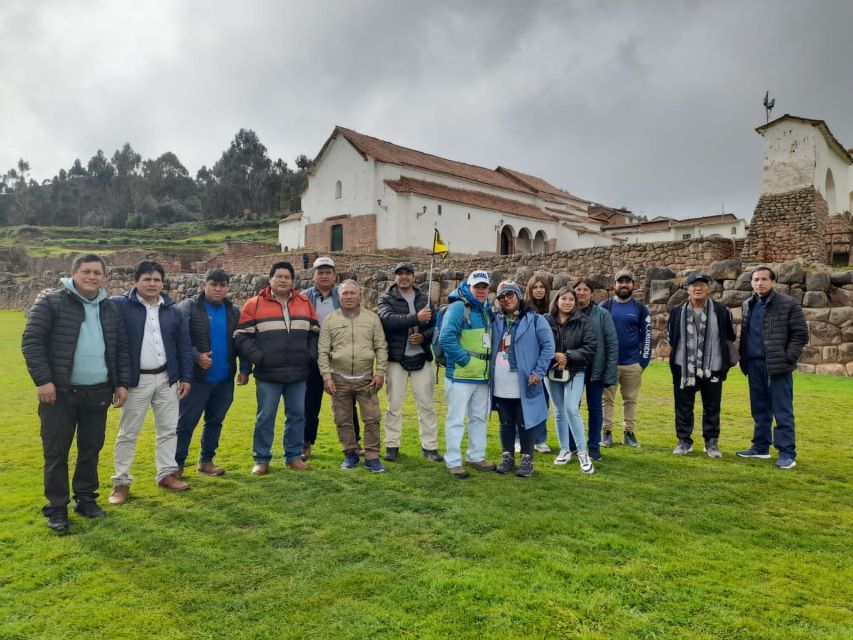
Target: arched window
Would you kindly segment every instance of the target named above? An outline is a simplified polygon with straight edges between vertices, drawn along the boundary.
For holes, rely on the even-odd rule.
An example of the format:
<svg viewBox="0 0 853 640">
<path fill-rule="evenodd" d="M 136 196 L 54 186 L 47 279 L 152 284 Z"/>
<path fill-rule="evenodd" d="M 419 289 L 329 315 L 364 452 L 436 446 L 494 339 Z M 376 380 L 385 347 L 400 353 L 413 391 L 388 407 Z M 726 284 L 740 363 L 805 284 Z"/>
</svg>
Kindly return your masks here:
<svg viewBox="0 0 853 640">
<path fill-rule="evenodd" d="M 339 179 L 335 185 L 335 198 L 339 200 L 342 196 L 342 183 Z"/>
<path fill-rule="evenodd" d="M 333 251 L 343 251 L 343 226 L 340 224 L 336 224 L 331 227 L 330 250 Z"/>
<path fill-rule="evenodd" d="M 828 212 L 830 215 L 836 213 L 838 210 L 838 205 L 836 196 L 835 183 L 831 170 L 827 169 L 825 181 L 825 196 L 827 203 Z"/>
</svg>

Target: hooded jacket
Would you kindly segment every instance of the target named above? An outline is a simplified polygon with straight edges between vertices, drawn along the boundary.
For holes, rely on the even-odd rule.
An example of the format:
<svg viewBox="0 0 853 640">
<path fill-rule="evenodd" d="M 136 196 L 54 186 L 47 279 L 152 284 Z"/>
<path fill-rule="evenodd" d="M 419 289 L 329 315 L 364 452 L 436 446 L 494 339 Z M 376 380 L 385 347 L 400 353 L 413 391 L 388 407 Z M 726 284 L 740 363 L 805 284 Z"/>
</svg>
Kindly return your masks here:
<svg viewBox="0 0 853 640">
<path fill-rule="evenodd" d="M 488 309 L 475 298 L 465 282 L 447 296 L 449 303 L 444 312 L 439 338 L 439 342 L 444 352 L 447 363 L 445 377 L 455 382 L 478 384 L 488 384 L 489 379 L 491 339 L 488 335 L 491 324 L 491 320 Z M 469 323 L 464 322 L 464 305 L 470 306 Z"/>
</svg>

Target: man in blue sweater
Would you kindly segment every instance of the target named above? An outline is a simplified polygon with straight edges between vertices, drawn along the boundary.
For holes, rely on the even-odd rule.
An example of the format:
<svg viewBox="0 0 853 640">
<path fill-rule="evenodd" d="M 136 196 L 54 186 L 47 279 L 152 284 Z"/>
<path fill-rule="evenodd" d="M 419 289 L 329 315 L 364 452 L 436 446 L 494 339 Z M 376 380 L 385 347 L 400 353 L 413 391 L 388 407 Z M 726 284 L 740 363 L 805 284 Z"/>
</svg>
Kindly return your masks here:
<svg viewBox="0 0 853 640">
<path fill-rule="evenodd" d="M 604 433 L 601 445 L 607 447 L 612 446 L 613 440 L 612 434 L 613 424 L 614 402 L 618 385 L 623 401 L 623 412 L 624 444 L 633 447 L 640 447 L 635 435 L 637 401 L 642 379 L 642 373 L 649 364 L 651 353 L 651 329 L 650 316 L 647 307 L 633 298 L 634 280 L 632 273 L 625 268 L 615 275 L 615 296 L 600 305 L 611 314 L 618 337 L 617 385 L 606 387 L 603 398 L 604 410 Z"/>
</svg>

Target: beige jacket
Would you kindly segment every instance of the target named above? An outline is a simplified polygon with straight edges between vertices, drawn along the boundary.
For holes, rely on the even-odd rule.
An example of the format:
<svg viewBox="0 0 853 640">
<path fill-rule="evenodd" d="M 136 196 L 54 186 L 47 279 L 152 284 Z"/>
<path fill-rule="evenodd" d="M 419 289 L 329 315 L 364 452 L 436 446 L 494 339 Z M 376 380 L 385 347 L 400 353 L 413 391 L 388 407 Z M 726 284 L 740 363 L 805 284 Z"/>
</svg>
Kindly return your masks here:
<svg viewBox="0 0 853 640">
<path fill-rule="evenodd" d="M 320 372 L 324 380 L 330 379 L 333 372 L 345 376 L 369 376 L 374 375 L 385 376 L 388 353 L 384 330 L 377 314 L 360 306 L 358 313 L 348 318 L 341 309 L 337 309 L 326 317 L 320 332 L 318 354 L 318 363 Z"/>
</svg>

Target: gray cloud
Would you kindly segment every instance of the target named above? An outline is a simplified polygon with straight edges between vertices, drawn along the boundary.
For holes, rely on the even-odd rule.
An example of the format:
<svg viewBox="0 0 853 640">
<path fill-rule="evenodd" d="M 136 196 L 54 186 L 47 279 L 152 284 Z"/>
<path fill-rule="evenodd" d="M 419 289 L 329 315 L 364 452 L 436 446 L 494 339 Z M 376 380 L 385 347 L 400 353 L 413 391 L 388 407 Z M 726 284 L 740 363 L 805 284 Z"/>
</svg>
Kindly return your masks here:
<svg viewBox="0 0 853 640">
<path fill-rule="evenodd" d="M 192 172 L 216 161 L 239 127 L 254 128 L 274 159 L 316 154 L 335 123 L 449 158 L 491 166 L 504 165 L 538 175 L 583 197 L 653 215 L 703 215 L 725 209 L 748 218 L 757 199 L 763 143 L 753 129 L 765 121 L 761 100 L 767 88 L 778 98 L 776 112 L 824 118 L 844 145 L 853 146 L 853 122 L 849 117 L 853 91 L 849 78 L 853 5 L 846 1 L 784 2 L 431 2 L 401 1 L 202 3 L 36 3 L 12 0 L 0 8 L 0 64 L 3 71 L 0 171 L 12 166 L 20 156 L 30 161 L 34 178 L 47 178 L 79 157 L 85 162 L 100 147 L 109 155 L 127 140 L 146 158 L 173 150 Z"/>
</svg>

